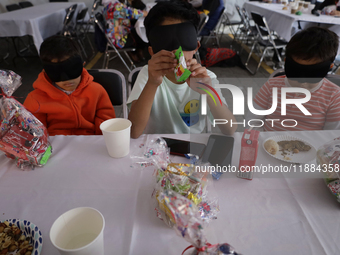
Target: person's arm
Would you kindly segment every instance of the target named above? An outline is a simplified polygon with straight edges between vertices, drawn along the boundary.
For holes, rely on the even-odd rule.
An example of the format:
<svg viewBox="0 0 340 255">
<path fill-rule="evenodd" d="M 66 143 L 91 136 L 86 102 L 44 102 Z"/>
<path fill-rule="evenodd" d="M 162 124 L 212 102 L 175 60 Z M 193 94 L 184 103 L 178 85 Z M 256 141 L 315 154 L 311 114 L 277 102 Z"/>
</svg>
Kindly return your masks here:
<svg viewBox="0 0 340 255">
<path fill-rule="evenodd" d="M 131 133 L 131 138 L 138 138 L 144 131 L 149 119 L 152 106 L 154 99 L 158 86 L 162 83 L 163 79 L 167 72 L 173 71 L 177 63 L 174 53 L 168 51 L 162 50 L 152 56 L 148 63 L 148 79 L 143 90 L 140 95 L 139 98 L 131 103 L 131 108 L 128 119 L 132 122 Z"/>
<path fill-rule="evenodd" d="M 235 117 L 225 104 L 221 104 L 219 103 L 215 104 L 214 100 L 209 96 L 207 96 L 207 102 L 209 106 L 210 110 L 212 114 L 215 119 L 220 119 L 227 120 L 229 124 L 219 125 L 219 127 L 222 133 L 227 135 L 231 135 L 235 132 L 237 128 L 237 124 L 230 125 L 231 122 L 235 123 L 236 121 Z M 206 79 L 208 84 L 211 79 L 207 73 L 207 69 L 199 64 L 196 59 L 192 59 L 187 62 L 188 69 L 192 72 L 190 77 L 187 81 L 189 87 L 200 94 L 206 94 L 205 90 L 199 89 L 200 84 L 196 82 L 190 82 L 190 78 L 202 78 L 203 82 L 206 83 L 205 81 Z"/>
<path fill-rule="evenodd" d="M 340 130 L 340 93 L 338 93 L 338 94 L 334 96 L 334 98 L 330 104 L 329 108 L 328 108 L 324 126 L 323 129 L 326 130 Z"/>
<path fill-rule="evenodd" d="M 23 105 L 29 111 L 47 128 L 47 115 L 48 114 L 39 112 L 40 110 L 40 105 L 38 101 L 33 97 L 31 93 L 26 97 L 26 98 Z"/>
<path fill-rule="evenodd" d="M 100 86 L 102 90 L 102 91 L 96 107 L 95 122 L 95 134 L 97 135 L 101 135 L 102 133 L 100 129 L 100 124 L 106 120 L 116 117 L 114 108 L 109 97 L 107 93 L 101 85 Z"/>
</svg>

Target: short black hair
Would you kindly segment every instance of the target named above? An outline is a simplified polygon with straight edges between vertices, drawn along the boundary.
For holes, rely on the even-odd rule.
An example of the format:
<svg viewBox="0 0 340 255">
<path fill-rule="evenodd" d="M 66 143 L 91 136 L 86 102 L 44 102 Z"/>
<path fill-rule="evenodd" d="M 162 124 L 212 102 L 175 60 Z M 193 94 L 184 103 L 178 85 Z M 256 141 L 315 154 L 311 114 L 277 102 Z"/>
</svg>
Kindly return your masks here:
<svg viewBox="0 0 340 255">
<path fill-rule="evenodd" d="M 55 35 L 50 37 L 43 41 L 40 48 L 40 57 L 41 61 L 46 62 L 51 62 L 53 59 L 57 59 L 58 61 L 59 62 L 66 58 L 69 58 L 77 55 L 81 56 L 81 55 L 78 44 L 70 38 L 63 36 L 59 35 Z"/>
<path fill-rule="evenodd" d="M 327 29 L 319 27 L 311 27 L 298 32 L 294 35 L 289 42 L 286 47 L 286 57 L 295 57 L 299 59 L 306 60 L 318 59 L 322 62 L 327 61 L 333 61 L 337 55 L 339 44 L 339 38 L 337 34 Z"/>
<path fill-rule="evenodd" d="M 146 31 L 147 37 L 151 30 L 155 27 L 159 26 L 163 23 L 166 18 L 170 18 L 174 19 L 183 20 L 183 22 L 189 21 L 194 25 L 197 30 L 199 24 L 200 18 L 196 10 L 192 6 L 192 5 L 184 1 L 178 0 L 174 0 L 170 1 L 163 1 L 159 2 L 153 7 L 151 9 L 145 19 L 144 24 Z"/>
</svg>

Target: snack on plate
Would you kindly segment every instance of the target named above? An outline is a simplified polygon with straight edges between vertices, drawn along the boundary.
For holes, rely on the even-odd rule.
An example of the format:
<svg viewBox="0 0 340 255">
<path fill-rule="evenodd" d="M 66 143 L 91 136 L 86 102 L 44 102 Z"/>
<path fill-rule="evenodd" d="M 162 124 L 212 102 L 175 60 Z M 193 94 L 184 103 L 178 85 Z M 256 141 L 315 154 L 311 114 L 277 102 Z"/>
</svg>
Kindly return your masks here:
<svg viewBox="0 0 340 255">
<path fill-rule="evenodd" d="M 290 153 L 294 153 L 294 154 L 298 153 L 302 151 L 305 152 L 310 150 L 311 148 L 310 146 L 305 144 L 304 142 L 297 140 L 292 140 L 290 141 L 281 141 L 277 142 L 280 147 L 280 151 L 282 151 L 281 155 L 284 156 L 285 156 Z"/>
<path fill-rule="evenodd" d="M 278 152 L 279 148 L 279 147 L 278 143 L 271 139 L 267 140 L 264 144 L 264 147 L 266 151 L 273 155 L 274 155 Z"/>
<path fill-rule="evenodd" d="M 328 188 L 336 198 L 339 203 L 340 201 L 340 176 L 339 171 L 340 173 L 340 137 L 335 139 L 328 142 L 320 147 L 317 152 L 317 157 L 316 159 L 317 163 L 324 173 L 325 177 L 324 179 Z"/>
<path fill-rule="evenodd" d="M 184 250 L 182 254 L 201 255 L 224 255 L 222 254 L 231 255 L 237 255 L 233 247 L 226 243 L 212 245 L 208 243 L 206 237 L 204 233 L 204 223 L 201 218 L 197 207 L 194 202 L 175 192 L 170 190 L 167 190 L 160 192 L 159 196 L 163 203 L 168 213 L 173 219 L 173 224 L 172 228 L 175 230 L 178 235 L 182 237 L 192 245 Z M 189 253 L 184 253 L 192 248 L 196 249 Z"/>
<path fill-rule="evenodd" d="M 18 227 L 14 224 L 12 224 L 7 221 L 0 223 L 0 254 L 4 255 L 11 254 L 16 254 L 31 255 L 33 250 L 32 242 L 30 237 L 26 237 Z"/>
<path fill-rule="evenodd" d="M 23 105 L 13 98 L 11 96 L 15 89 L 19 87 L 21 83 L 21 77 L 11 71 L 0 71 L 0 87 L 3 96 L 0 100 L 0 150 L 4 151 L 7 157 L 15 160 L 18 167 L 22 169 L 45 165 L 52 152 L 52 148 L 48 140 L 48 134 L 46 129 L 44 126 L 35 116 L 25 109 Z"/>
<path fill-rule="evenodd" d="M 174 70 L 176 79 L 179 83 L 180 82 L 187 80 L 191 74 L 191 73 L 187 68 L 187 67 L 184 55 L 182 49 L 181 45 L 177 51 L 176 50 L 175 56 L 178 61 L 178 63 Z"/>
</svg>

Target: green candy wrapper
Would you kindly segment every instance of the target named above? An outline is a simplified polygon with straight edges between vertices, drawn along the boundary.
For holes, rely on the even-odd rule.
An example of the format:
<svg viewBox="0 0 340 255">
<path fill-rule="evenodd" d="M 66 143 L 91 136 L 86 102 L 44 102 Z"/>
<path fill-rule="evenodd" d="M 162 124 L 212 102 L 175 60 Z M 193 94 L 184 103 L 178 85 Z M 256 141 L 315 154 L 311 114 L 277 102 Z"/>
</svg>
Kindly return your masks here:
<svg viewBox="0 0 340 255">
<path fill-rule="evenodd" d="M 175 54 L 175 58 L 178 60 L 178 64 L 175 69 L 174 71 L 175 75 L 177 81 L 180 82 L 187 80 L 191 74 L 191 73 L 187 68 L 183 52 L 181 46 L 180 46 L 176 52 Z"/>
</svg>

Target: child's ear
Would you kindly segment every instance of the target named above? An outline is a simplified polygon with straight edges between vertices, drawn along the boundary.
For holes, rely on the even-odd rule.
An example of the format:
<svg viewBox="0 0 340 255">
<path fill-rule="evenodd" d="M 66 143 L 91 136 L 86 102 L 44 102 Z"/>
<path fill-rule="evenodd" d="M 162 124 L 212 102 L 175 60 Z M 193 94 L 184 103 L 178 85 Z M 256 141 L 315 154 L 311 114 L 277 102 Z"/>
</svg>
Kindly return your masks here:
<svg viewBox="0 0 340 255">
<path fill-rule="evenodd" d="M 331 69 L 334 67 L 334 63 L 333 62 L 330 66 L 330 70 Z"/>
<path fill-rule="evenodd" d="M 197 46 L 195 50 L 195 54 L 201 46 L 200 41 L 197 41 Z"/>
<path fill-rule="evenodd" d="M 148 49 L 148 51 L 151 57 L 154 55 L 153 50 L 151 46 L 149 46 Z"/>
<path fill-rule="evenodd" d="M 86 61 L 83 62 L 83 67 L 85 67 L 86 63 Z"/>
</svg>

